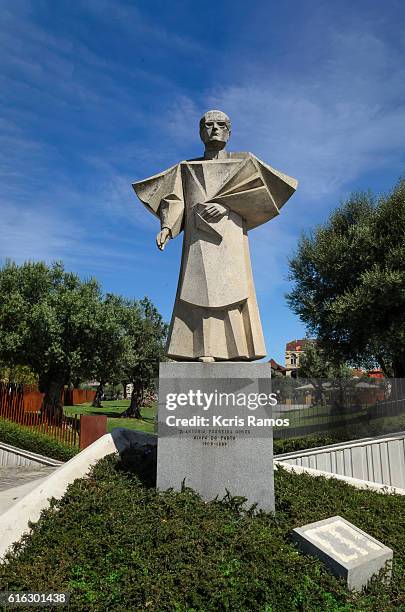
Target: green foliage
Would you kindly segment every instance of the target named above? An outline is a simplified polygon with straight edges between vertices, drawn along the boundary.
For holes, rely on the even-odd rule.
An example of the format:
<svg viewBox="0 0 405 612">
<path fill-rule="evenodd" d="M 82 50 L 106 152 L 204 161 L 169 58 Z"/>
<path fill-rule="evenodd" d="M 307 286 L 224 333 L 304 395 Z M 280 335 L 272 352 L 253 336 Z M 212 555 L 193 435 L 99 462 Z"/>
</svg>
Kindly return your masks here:
<svg viewBox="0 0 405 612">
<path fill-rule="evenodd" d="M 127 350 L 125 358 L 124 379 L 134 384 L 130 407 L 127 412 L 128 416 L 134 414 L 135 409 L 143 403 L 145 391 L 153 389 L 154 380 L 158 377 L 159 367 L 159 362 L 165 360 L 164 347 L 168 327 L 163 321 L 161 315 L 146 296 L 142 301 L 128 301 L 125 318 L 125 324 L 127 344 Z"/>
<path fill-rule="evenodd" d="M 298 374 L 300 378 L 315 379 L 332 379 L 347 378 L 351 376 L 351 368 L 345 364 L 336 364 L 331 361 L 327 353 L 321 348 L 317 342 L 311 341 L 307 341 L 305 344 L 305 351 L 300 359 Z"/>
<path fill-rule="evenodd" d="M 345 387 L 350 386 L 350 382 L 347 386 L 348 381 L 352 376 L 352 370 L 347 364 L 337 364 L 330 360 L 326 352 L 320 347 L 318 342 L 305 342 L 305 353 L 301 356 L 300 365 L 298 372 L 299 377 L 305 378 L 307 382 L 312 384 L 314 389 L 314 401 L 322 406 L 326 401 L 326 393 L 325 380 L 333 380 L 333 386 L 340 389 L 340 393 L 333 392 L 333 398 L 335 405 L 337 411 L 341 410 L 344 403 L 344 399 Z M 344 378 L 347 382 L 343 383 Z"/>
<path fill-rule="evenodd" d="M 140 300 L 131 300 L 108 294 L 103 302 L 100 317 L 98 323 L 99 329 L 95 343 L 95 359 L 94 376 L 104 385 L 107 381 L 114 386 L 123 381 L 132 382 L 134 387 L 134 402 L 138 407 L 143 401 L 145 391 L 152 387 L 154 378 L 158 375 L 159 361 L 164 360 L 164 342 L 167 332 L 167 326 L 163 323 L 162 318 L 155 307 L 147 297 Z"/>
<path fill-rule="evenodd" d="M 318 339 L 320 344 L 337 363 L 347 361 L 368 367 L 378 363 L 389 376 L 405 377 L 405 178 L 398 183 L 391 193 L 377 201 L 368 193 L 355 194 L 331 215 L 327 223 L 317 228 L 312 235 L 302 237 L 295 255 L 290 261 L 290 277 L 296 284 L 287 298 L 290 306 Z"/>
<path fill-rule="evenodd" d="M 38 376 L 28 366 L 20 365 L 15 365 L 11 367 L 6 366 L 0 367 L 0 380 L 5 382 L 9 382 L 18 384 L 37 385 L 38 383 Z"/>
<path fill-rule="evenodd" d="M 0 441 L 10 445 L 62 461 L 67 461 L 78 453 L 80 449 L 73 447 L 68 447 L 49 437 L 43 434 L 37 433 L 31 429 L 8 421 L 4 419 L 0 418 Z"/>
<path fill-rule="evenodd" d="M 106 400 L 104 401 L 116 401 L 116 398 L 121 395 L 122 397 L 123 391 L 123 386 L 120 382 L 119 384 L 106 384 L 104 389 L 105 397 L 106 395 Z"/>
<path fill-rule="evenodd" d="M 312 448 L 324 446 L 343 441 L 342 439 L 338 439 L 338 436 L 335 436 L 327 434 L 316 434 L 314 435 L 282 439 L 274 439 L 273 446 L 274 454 L 277 455 Z"/>
<path fill-rule="evenodd" d="M 370 406 L 366 411 L 363 423 L 353 423 L 345 424 L 340 421 L 335 424 L 328 424 L 327 429 L 320 433 L 305 435 L 298 437 L 275 439 L 273 445 L 275 454 L 279 454 L 344 442 L 350 440 L 354 440 L 398 432 L 405 430 L 405 414 L 401 414 L 394 416 L 382 416 L 375 412 L 375 406 Z"/>
<path fill-rule="evenodd" d="M 142 383 L 145 389 L 151 384 L 153 380 L 158 374 L 159 361 L 164 360 L 164 343 L 167 333 L 167 326 L 163 321 L 161 316 L 149 299 L 145 297 L 141 300 L 137 302 L 129 303 L 129 311 L 126 323 L 127 329 L 127 334 L 131 342 L 130 352 L 126 367 L 128 378 L 131 382 Z"/>
<path fill-rule="evenodd" d="M 356 490 L 341 482 L 289 474 L 281 470 L 276 473 L 276 517 L 262 513 L 255 516 L 240 510 L 240 500 L 227 495 L 224 500 L 207 503 L 185 486 L 182 492 L 159 493 L 142 485 L 137 477 L 121 469 L 114 459 L 108 457 L 95 466 L 89 479 L 75 480 L 61 501 L 53 501 L 50 509 L 43 512 L 41 519 L 14 549 L 0 569 L 1 585 L 8 590 L 71 591 L 70 609 L 83 611 L 126 610 L 160 612 L 235 612 L 284 612 L 289 611 L 356 612 L 362 610 L 378 612 L 398 610 L 405 597 L 405 506 L 401 497 Z M 393 580 L 388 588 L 375 579 L 364 594 L 352 594 L 315 559 L 298 553 L 291 541 L 291 531 L 294 527 L 333 515 L 340 514 L 394 549 Z"/>
<path fill-rule="evenodd" d="M 140 301 L 128 300 L 110 293 L 103 297 L 98 282 L 93 279 L 83 281 L 75 274 L 66 272 L 62 263 L 55 263 L 49 267 L 43 262 L 32 263 L 28 262 L 18 267 L 14 262 L 8 262 L 0 270 L 0 362 L 14 368 L 22 364 L 29 367 L 38 377 L 40 389 L 45 392 L 44 411 L 50 415 L 62 415 L 60 398 L 63 385 L 72 384 L 79 385 L 83 380 L 95 378 L 102 383 L 118 383 L 128 379 L 143 391 L 157 373 L 159 359 L 163 358 L 163 342 L 167 328 L 153 304 L 146 298 Z"/>
<path fill-rule="evenodd" d="M 116 383 L 122 380 L 126 354 L 129 347 L 125 322 L 127 317 L 128 305 L 127 300 L 119 296 L 112 294 L 107 294 L 101 301 L 99 309 L 99 315 L 96 323 L 95 332 L 92 339 L 93 358 L 92 369 L 92 374 L 96 380 L 100 380 L 103 384 L 107 382 Z"/>
<path fill-rule="evenodd" d="M 77 275 L 65 271 L 62 263 L 54 263 L 50 268 L 43 262 L 27 262 L 20 266 L 8 261 L 0 271 L 0 348 L 2 360 L 10 364 L 26 364 L 39 375 L 40 384 L 45 385 L 51 379 L 61 379 L 65 383 L 78 378 L 90 376 L 92 363 L 92 338 L 99 313 L 100 289 L 96 280 L 81 281 Z"/>
<path fill-rule="evenodd" d="M 99 317 L 101 293 L 99 285 L 95 280 L 81 281 L 77 275 L 65 271 L 62 263 L 55 263 L 49 267 L 43 262 L 27 262 L 19 266 L 9 260 L 0 271 L 0 360 L 11 366 L 22 364 L 29 366 L 38 376 L 40 390 L 44 392 L 43 411 L 50 417 L 60 418 L 62 414 L 61 394 L 64 385 L 91 376 L 93 363 L 92 337 L 96 330 Z"/>
</svg>

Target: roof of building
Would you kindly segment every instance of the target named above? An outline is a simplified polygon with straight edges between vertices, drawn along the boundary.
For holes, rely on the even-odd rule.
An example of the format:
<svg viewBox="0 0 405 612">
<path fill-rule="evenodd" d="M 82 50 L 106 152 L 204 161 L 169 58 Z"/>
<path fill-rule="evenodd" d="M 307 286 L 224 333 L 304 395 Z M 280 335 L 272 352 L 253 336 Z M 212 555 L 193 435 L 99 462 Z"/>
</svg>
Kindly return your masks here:
<svg viewBox="0 0 405 612">
<path fill-rule="evenodd" d="M 289 342 L 286 343 L 286 351 L 298 351 L 303 350 L 305 344 L 307 344 L 314 341 L 313 339 L 305 338 L 303 339 L 293 340 Z"/>
<path fill-rule="evenodd" d="M 367 376 L 370 378 L 376 378 L 381 379 L 386 377 L 381 369 L 372 369 L 374 370 L 370 370 L 367 372 Z"/>
<path fill-rule="evenodd" d="M 287 371 L 285 367 L 279 364 L 272 358 L 269 361 L 270 365 L 273 370 L 277 370 L 282 372 L 286 372 Z"/>
</svg>

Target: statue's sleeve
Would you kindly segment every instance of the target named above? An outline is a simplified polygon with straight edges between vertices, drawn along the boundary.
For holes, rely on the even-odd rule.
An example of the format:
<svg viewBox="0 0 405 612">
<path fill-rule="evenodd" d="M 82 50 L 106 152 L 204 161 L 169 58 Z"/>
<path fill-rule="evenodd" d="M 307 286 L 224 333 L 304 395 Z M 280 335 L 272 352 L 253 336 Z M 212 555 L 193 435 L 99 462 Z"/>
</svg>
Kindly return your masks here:
<svg viewBox="0 0 405 612">
<path fill-rule="evenodd" d="M 278 210 L 283 206 L 296 190 L 299 182 L 294 178 L 287 175 L 279 171 L 255 157 L 255 156 L 251 154 L 257 165 L 264 182 Z"/>
<path fill-rule="evenodd" d="M 236 167 L 234 172 L 227 178 L 218 191 L 211 199 L 225 205 L 245 219 L 247 231 L 268 221 L 279 214 L 280 209 L 296 190 L 297 180 L 282 173 L 261 161 L 249 152 Z"/>
<path fill-rule="evenodd" d="M 184 213 L 184 204 L 180 163 L 166 170 L 166 171 L 139 182 L 133 183 L 133 188 L 138 197 L 145 206 L 154 214 L 160 218 L 162 230 L 165 227 L 170 230 L 172 239 L 180 233 L 182 229 Z"/>
</svg>

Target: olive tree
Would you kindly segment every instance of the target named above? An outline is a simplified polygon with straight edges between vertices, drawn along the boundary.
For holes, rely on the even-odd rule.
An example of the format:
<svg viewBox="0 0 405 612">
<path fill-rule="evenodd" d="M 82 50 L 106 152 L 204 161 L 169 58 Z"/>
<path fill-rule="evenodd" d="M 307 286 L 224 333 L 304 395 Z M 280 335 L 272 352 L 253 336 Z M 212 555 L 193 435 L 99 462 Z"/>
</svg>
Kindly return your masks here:
<svg viewBox="0 0 405 612">
<path fill-rule="evenodd" d="M 49 266 L 42 262 L 27 262 L 19 266 L 9 260 L 0 270 L 0 360 L 12 367 L 19 365 L 26 365 L 38 376 L 39 390 L 45 393 L 41 412 L 51 419 L 60 419 L 63 412 L 63 387 L 75 380 L 82 380 L 91 376 L 94 364 L 94 339 L 98 330 L 101 306 L 101 290 L 96 280 L 92 279 L 83 281 L 75 274 L 66 272 L 62 263 L 55 263 Z"/>
<path fill-rule="evenodd" d="M 296 252 L 289 262 L 290 278 L 294 283 L 293 289 L 287 296 L 288 304 L 307 326 L 310 333 L 317 337 L 319 344 L 336 364 L 348 362 L 354 365 L 370 368 L 378 364 L 387 376 L 405 377 L 405 180 L 401 179 L 390 193 L 377 200 L 369 193 L 354 194 L 333 213 L 326 223 L 316 228 L 312 233 L 301 238 Z"/>
</svg>

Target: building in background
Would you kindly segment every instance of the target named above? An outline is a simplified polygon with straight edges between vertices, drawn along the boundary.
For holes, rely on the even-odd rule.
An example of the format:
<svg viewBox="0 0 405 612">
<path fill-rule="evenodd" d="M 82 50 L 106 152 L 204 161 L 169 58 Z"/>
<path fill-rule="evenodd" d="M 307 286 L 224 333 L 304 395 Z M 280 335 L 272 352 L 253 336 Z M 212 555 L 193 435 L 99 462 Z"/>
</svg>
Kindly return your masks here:
<svg viewBox="0 0 405 612">
<path fill-rule="evenodd" d="M 300 366 L 300 360 L 305 352 L 305 346 L 309 343 L 315 342 L 315 340 L 306 338 L 302 339 L 294 340 L 286 343 L 285 358 L 285 362 L 286 376 L 295 377 L 297 376 L 297 371 Z"/>
<path fill-rule="evenodd" d="M 316 339 L 305 338 L 303 339 L 293 340 L 286 343 L 285 358 L 285 368 L 284 368 L 271 359 L 272 375 L 282 375 L 296 378 L 298 375 L 298 370 L 300 367 L 300 361 L 305 353 L 305 348 L 311 343 L 316 343 Z M 361 368 L 352 368 L 351 376 L 355 378 L 368 377 L 368 378 L 381 379 L 385 378 L 383 371 L 380 369 L 365 370 Z"/>
<path fill-rule="evenodd" d="M 272 378 L 277 377 L 286 376 L 287 371 L 285 367 L 279 364 L 272 358 L 271 358 L 268 363 L 270 363 L 271 367 L 271 376 Z"/>
</svg>

